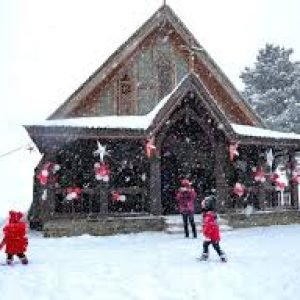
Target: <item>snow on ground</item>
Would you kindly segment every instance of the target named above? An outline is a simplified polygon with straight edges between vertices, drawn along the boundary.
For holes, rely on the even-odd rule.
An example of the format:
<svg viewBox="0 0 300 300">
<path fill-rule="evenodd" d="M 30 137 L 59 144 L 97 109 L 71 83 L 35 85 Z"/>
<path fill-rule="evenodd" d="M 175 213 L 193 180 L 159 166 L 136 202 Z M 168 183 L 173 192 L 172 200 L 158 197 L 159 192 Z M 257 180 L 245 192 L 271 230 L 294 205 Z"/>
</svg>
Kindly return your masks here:
<svg viewBox="0 0 300 300">
<path fill-rule="evenodd" d="M 27 266 L 16 263 L 12 266 L 0 266 L 0 291 L 1 299 L 44 300 L 80 300 L 84 299 L 95 300 L 129 299 L 144 300 L 183 300 L 187 299 L 248 300 L 261 299 L 268 300 L 281 300 L 296 299 L 300 292 L 300 286 L 297 281 L 300 263 L 300 225 L 292 225 L 236 230 L 223 233 L 222 246 L 228 255 L 229 260 L 228 264 L 220 263 L 216 255 L 212 250 L 210 262 L 201 262 L 196 259 L 201 253 L 201 239 L 186 239 L 179 235 L 170 235 L 163 233 L 146 233 L 100 237 L 85 236 L 69 238 L 52 238 L 46 239 L 35 233 L 30 233 L 30 245 L 28 253 L 31 263 Z M 5 262 L 5 255 L 1 252 L 0 261 Z"/>
</svg>

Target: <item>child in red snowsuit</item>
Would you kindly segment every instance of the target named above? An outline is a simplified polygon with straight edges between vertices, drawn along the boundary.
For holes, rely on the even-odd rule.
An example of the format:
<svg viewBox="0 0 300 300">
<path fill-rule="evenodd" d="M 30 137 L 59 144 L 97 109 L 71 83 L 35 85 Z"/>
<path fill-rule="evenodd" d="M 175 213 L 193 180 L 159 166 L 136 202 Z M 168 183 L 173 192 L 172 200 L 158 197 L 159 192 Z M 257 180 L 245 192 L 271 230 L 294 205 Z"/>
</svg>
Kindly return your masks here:
<svg viewBox="0 0 300 300">
<path fill-rule="evenodd" d="M 200 259 L 203 260 L 207 260 L 209 255 L 209 245 L 211 244 L 219 256 L 222 262 L 226 262 L 226 258 L 225 254 L 221 249 L 219 244 L 220 240 L 220 233 L 219 226 L 217 223 L 217 216 L 214 210 L 215 203 L 216 199 L 212 196 L 206 198 L 202 201 L 203 223 L 202 228 L 202 232 L 204 237 L 203 244 L 203 251 L 202 255 Z"/>
<path fill-rule="evenodd" d="M 8 265 L 12 264 L 14 255 L 17 255 L 20 259 L 22 264 L 28 264 L 28 260 L 25 254 L 28 244 L 28 240 L 26 236 L 26 223 L 21 220 L 23 216 L 22 212 L 9 211 L 9 223 L 5 226 L 3 230 L 4 234 L 4 238 L 0 244 L 0 251 L 4 246 L 6 247 L 5 251 L 7 255 L 7 263 Z"/>
</svg>

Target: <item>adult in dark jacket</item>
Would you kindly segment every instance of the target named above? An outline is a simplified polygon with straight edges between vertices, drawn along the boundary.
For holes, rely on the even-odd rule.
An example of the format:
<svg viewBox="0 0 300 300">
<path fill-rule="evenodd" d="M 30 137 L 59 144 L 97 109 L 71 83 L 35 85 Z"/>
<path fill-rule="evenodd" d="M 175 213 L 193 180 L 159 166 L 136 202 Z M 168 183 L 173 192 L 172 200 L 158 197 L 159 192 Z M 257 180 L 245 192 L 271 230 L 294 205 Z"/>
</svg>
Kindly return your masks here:
<svg viewBox="0 0 300 300">
<path fill-rule="evenodd" d="M 23 216 L 22 212 L 9 211 L 9 223 L 3 228 L 4 237 L 0 244 L 0 249 L 5 246 L 5 251 L 7 255 L 7 264 L 12 264 L 14 255 L 17 255 L 21 261 L 22 264 L 27 264 L 28 260 L 25 254 L 28 244 L 28 240 L 26 236 L 26 223 L 21 220 Z"/>
<path fill-rule="evenodd" d="M 194 239 L 195 238 L 197 237 L 197 233 L 195 224 L 194 219 L 194 215 L 195 207 L 194 203 L 197 196 L 197 195 L 194 189 L 191 185 L 191 183 L 188 179 L 185 179 L 181 180 L 181 186 L 176 193 L 176 199 L 178 203 L 178 209 L 181 214 L 183 218 L 185 237 L 189 238 L 189 231 L 188 220 L 190 224 L 192 229 Z"/>
</svg>

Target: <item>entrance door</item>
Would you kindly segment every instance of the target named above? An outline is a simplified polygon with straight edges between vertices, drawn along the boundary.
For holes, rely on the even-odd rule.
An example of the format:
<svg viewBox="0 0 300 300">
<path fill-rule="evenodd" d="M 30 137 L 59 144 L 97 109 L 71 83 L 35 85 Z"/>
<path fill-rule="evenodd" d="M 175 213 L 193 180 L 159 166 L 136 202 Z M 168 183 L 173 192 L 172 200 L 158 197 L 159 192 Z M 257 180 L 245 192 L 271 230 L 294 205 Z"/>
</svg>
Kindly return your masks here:
<svg viewBox="0 0 300 300">
<path fill-rule="evenodd" d="M 200 200 L 206 190 L 213 188 L 215 186 L 214 171 L 214 153 L 210 141 L 199 125 L 194 121 L 190 120 L 188 124 L 181 120 L 177 122 L 171 127 L 162 143 L 161 168 L 161 179 L 162 191 L 161 195 L 162 201 L 162 210 L 163 214 L 178 214 L 175 194 L 180 185 L 180 180 L 184 178 L 190 179 L 198 195 L 196 206 L 196 210 L 200 212 Z"/>
</svg>

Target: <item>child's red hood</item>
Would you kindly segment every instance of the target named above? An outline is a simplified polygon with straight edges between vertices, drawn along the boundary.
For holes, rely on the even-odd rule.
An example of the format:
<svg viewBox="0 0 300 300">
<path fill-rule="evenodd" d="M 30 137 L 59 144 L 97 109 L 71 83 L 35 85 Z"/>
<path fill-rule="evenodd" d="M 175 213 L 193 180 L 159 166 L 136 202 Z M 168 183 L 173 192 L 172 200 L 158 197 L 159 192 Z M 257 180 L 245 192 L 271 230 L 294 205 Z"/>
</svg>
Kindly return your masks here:
<svg viewBox="0 0 300 300">
<path fill-rule="evenodd" d="M 10 211 L 9 214 L 9 223 L 16 223 L 20 222 L 20 221 L 24 215 L 23 214 L 22 212 Z"/>
</svg>

